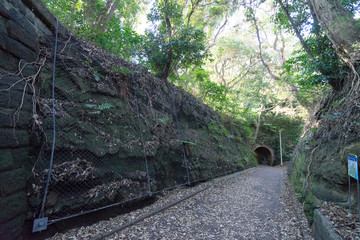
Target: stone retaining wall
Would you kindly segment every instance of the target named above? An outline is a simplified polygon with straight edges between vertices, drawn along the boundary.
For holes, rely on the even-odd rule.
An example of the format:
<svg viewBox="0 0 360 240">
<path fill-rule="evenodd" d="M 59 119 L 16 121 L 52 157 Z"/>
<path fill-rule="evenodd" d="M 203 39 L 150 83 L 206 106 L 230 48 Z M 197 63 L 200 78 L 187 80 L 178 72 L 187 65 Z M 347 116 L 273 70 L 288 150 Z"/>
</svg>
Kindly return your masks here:
<svg viewBox="0 0 360 240">
<path fill-rule="evenodd" d="M 30 217 L 28 211 L 28 202 L 26 194 L 26 189 L 27 181 L 31 173 L 31 169 L 37 158 L 31 158 L 32 154 L 31 138 L 29 132 L 29 119 L 32 119 L 32 96 L 30 91 L 24 92 L 24 81 L 14 87 L 9 91 L 1 91 L 0 94 L 0 233 L 1 239 L 14 239 L 19 238 L 23 225 L 25 219 Z M 34 6 L 30 11 L 29 6 L 33 6 L 32 1 L 8 0 L 2 0 L 0 5 L 0 89 L 5 89 L 25 77 L 35 74 L 35 67 L 30 64 L 25 67 L 22 72 L 22 76 L 1 76 L 4 71 L 15 73 L 26 63 L 32 62 L 36 60 L 40 50 L 50 44 L 53 34 L 44 22 L 44 14 L 40 14 L 40 11 L 35 11 Z M 18 119 L 14 117 L 17 109 L 22 105 Z M 41 9 L 42 13 L 50 13 L 45 9 Z"/>
</svg>

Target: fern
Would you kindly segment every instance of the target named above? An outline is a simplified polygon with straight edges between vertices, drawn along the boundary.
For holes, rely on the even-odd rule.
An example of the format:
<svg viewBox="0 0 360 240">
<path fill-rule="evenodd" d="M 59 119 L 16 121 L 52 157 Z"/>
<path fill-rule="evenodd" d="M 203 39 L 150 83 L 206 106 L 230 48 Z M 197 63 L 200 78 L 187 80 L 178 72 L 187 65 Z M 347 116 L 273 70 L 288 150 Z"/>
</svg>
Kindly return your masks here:
<svg viewBox="0 0 360 240">
<path fill-rule="evenodd" d="M 108 103 L 104 103 L 100 105 L 96 108 L 99 110 L 102 110 L 109 109 L 114 107 L 112 104 Z"/>
<path fill-rule="evenodd" d="M 158 119 L 161 123 L 165 124 L 169 119 L 170 118 L 166 117 L 164 118 L 158 118 Z"/>
</svg>

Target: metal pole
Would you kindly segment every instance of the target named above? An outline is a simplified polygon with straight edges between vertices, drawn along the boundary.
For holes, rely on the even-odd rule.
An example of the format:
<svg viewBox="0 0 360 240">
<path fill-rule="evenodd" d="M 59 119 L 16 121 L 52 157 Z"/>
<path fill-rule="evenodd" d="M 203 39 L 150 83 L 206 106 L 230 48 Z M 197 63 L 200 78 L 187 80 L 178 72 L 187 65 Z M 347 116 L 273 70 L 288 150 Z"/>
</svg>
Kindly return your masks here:
<svg viewBox="0 0 360 240">
<path fill-rule="evenodd" d="M 348 175 L 349 189 L 349 215 L 351 215 L 351 182 L 350 175 Z"/>
<path fill-rule="evenodd" d="M 358 175 L 357 182 L 357 195 L 358 209 L 358 218 L 360 222 L 360 197 L 359 182 L 359 177 Z"/>
<path fill-rule="evenodd" d="M 148 164 L 147 156 L 145 147 L 144 142 L 143 134 L 142 133 L 143 131 L 140 119 L 140 112 L 138 100 L 136 88 L 135 84 L 134 86 L 134 90 L 136 103 L 137 115 L 139 128 L 141 144 L 143 149 L 143 154 L 145 162 L 145 166 L 147 178 L 148 192 L 150 197 L 152 196 L 151 185 L 149 169 Z M 132 80 L 133 82 L 134 80 L 134 76 L 133 72 L 131 76 Z"/>
<path fill-rule="evenodd" d="M 280 145 L 280 154 L 281 162 L 281 166 L 283 166 L 282 150 L 282 142 L 281 131 L 279 131 Z"/>
</svg>

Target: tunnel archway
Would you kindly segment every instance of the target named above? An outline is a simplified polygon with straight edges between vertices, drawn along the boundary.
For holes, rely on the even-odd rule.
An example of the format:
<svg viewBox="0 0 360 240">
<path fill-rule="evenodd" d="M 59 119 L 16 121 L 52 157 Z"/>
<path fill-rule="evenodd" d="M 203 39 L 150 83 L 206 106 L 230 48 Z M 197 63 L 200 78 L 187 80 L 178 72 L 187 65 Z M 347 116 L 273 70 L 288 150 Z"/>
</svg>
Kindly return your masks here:
<svg viewBox="0 0 360 240">
<path fill-rule="evenodd" d="M 274 161 L 274 152 L 272 148 L 266 145 L 258 145 L 254 150 L 254 151 L 256 154 L 257 160 L 259 164 L 267 165 L 272 166 Z"/>
</svg>

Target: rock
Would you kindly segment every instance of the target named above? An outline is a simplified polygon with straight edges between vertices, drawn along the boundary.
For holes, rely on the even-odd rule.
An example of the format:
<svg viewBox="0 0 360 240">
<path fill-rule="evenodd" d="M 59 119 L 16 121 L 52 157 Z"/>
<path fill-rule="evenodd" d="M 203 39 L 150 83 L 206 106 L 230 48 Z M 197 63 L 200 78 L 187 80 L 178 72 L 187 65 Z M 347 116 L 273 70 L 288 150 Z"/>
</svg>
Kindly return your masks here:
<svg viewBox="0 0 360 240">
<path fill-rule="evenodd" d="M 9 129 L 3 129 L 1 130 L 0 141 L 0 148 L 12 148 L 17 147 L 28 146 L 30 143 L 30 139 L 29 134 L 27 130 Z"/>
<path fill-rule="evenodd" d="M 21 111 L 19 115 L 18 121 L 15 122 L 14 115 L 16 111 L 15 109 L 6 109 L 0 108 L 0 128 L 13 128 L 14 126 L 17 128 L 27 128 L 27 127 L 29 123 L 29 119 L 31 119 L 32 115 L 32 113 L 27 111 Z"/>
<path fill-rule="evenodd" d="M 6 19 L 2 16 L 0 14 L 0 32 L 2 32 L 6 34 L 7 34 L 7 19 Z"/>
<path fill-rule="evenodd" d="M 20 92 L 24 92 L 23 91 L 25 85 L 25 81 L 21 81 L 22 78 L 18 76 L 12 75 L 2 75 L 0 79 L 0 89 L 9 89 L 11 86 L 11 90 L 16 90 Z M 16 84 L 16 85 L 13 84 L 17 83 Z"/>
<path fill-rule="evenodd" d="M 326 160 L 321 163 L 320 167 L 314 170 L 315 174 L 317 174 L 328 181 L 328 182 L 338 184 L 346 184 L 347 180 L 347 167 L 341 159 L 337 156 L 335 157 L 331 157 L 325 158 Z"/>
<path fill-rule="evenodd" d="M 28 147 L 17 148 L 11 149 L 12 156 L 13 160 L 13 167 L 15 168 L 28 167 L 26 168 L 33 167 L 37 159 L 35 158 L 32 162 L 30 158 L 30 152 L 32 148 Z"/>
<path fill-rule="evenodd" d="M 137 170 L 137 171 L 127 173 L 126 176 L 126 178 L 129 178 L 130 180 L 139 181 L 147 181 L 147 175 L 145 171 L 141 171 Z"/>
<path fill-rule="evenodd" d="M 36 60 L 36 54 L 30 49 L 21 43 L 9 37 L 3 33 L 0 32 L 0 48 L 1 48 L 9 53 L 10 53 L 19 59 L 23 59 L 27 61 L 28 62 L 32 62 Z"/>
<path fill-rule="evenodd" d="M 8 149 L 0 149 L 0 171 L 3 171 L 9 169 L 13 167 L 13 158 L 10 150 Z"/>
<path fill-rule="evenodd" d="M 19 216 L 15 218 L 10 220 L 5 223 L 1 223 L 0 226 L 0 233 L 1 239 L 7 240 L 20 239 L 21 239 L 20 236 L 25 218 L 24 216 Z"/>
<path fill-rule="evenodd" d="M 14 170 L 1 173 L 0 174 L 0 190 L 2 197 L 5 197 L 14 192 L 24 189 L 27 181 L 28 175 L 27 169 L 23 168 L 19 168 Z"/>
<path fill-rule="evenodd" d="M 323 201 L 326 201 L 339 203 L 343 203 L 348 201 L 348 193 L 341 188 L 339 187 L 334 187 L 334 185 L 330 185 L 327 183 L 321 183 L 313 190 L 313 194 L 319 199 Z"/>
<path fill-rule="evenodd" d="M 9 221 L 9 220 L 18 216 L 25 215 L 27 211 L 28 207 L 27 206 L 27 200 L 25 192 L 20 192 L 13 195 L 6 197 L 0 199 L 0 210 L 1 208 L 0 215 L 0 225 L 5 222 Z"/>
<path fill-rule="evenodd" d="M 181 147 L 181 143 L 180 139 L 170 139 L 169 144 L 169 148 L 173 150 L 180 149 Z"/>
<path fill-rule="evenodd" d="M 0 108 L 14 109 L 18 109 L 21 106 L 22 111 L 32 110 L 32 96 L 28 94 L 25 94 L 23 98 L 23 95 L 23 92 L 19 91 L 10 91 L 6 92 L 2 92 L 0 95 Z M 23 102 L 22 107 L 21 105 L 22 101 L 22 98 Z"/>
<path fill-rule="evenodd" d="M 51 191 L 47 194 L 46 201 L 46 208 L 52 207 L 55 206 L 59 199 L 59 193 L 52 191 Z"/>
<path fill-rule="evenodd" d="M 340 236 L 332 229 L 331 224 L 321 213 L 317 208 L 314 212 L 314 221 L 312 227 L 313 235 L 315 240 L 341 240 Z"/>
<path fill-rule="evenodd" d="M 39 18 L 40 18 L 43 23 L 50 29 L 55 29 L 55 23 L 56 25 L 55 17 L 44 5 L 43 3 L 36 0 L 28 0 L 24 2 L 29 9 L 32 9 L 37 16 Z M 59 35 L 66 36 L 68 32 L 68 31 L 60 22 L 58 26 L 58 31 Z"/>
<path fill-rule="evenodd" d="M 17 59 L 13 56 L 7 52 L 0 48 L 0 56 L 1 54 L 0 63 L 0 68 L 10 72 L 16 72 L 17 70 L 18 59 Z M 3 81 L 1 80 L 0 80 L 1 83 Z M 0 33 L 1 35 L 1 31 Z"/>
<path fill-rule="evenodd" d="M 19 25 L 30 34 L 32 34 L 36 32 L 36 29 L 34 25 L 26 18 L 25 17 L 26 11 L 24 5 L 17 2 L 17 8 L 15 8 L 14 4 L 10 4 L 6 1 L 4 1 L 5 7 L 7 8 L 5 17 L 15 22 Z M 1 8 L 0 11 L 1 13 Z"/>
<path fill-rule="evenodd" d="M 12 38 L 22 43 L 26 46 L 35 51 L 39 51 L 39 43 L 36 39 L 37 37 L 35 32 L 30 33 L 25 31 L 23 27 L 18 25 L 18 24 L 13 21 L 8 21 L 8 35 Z"/>
</svg>

